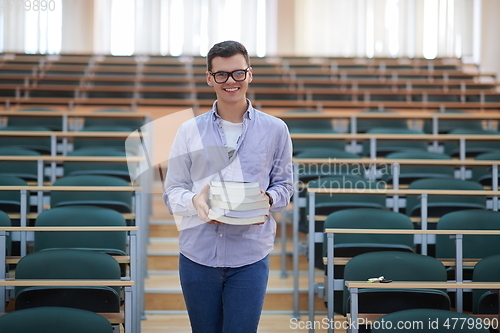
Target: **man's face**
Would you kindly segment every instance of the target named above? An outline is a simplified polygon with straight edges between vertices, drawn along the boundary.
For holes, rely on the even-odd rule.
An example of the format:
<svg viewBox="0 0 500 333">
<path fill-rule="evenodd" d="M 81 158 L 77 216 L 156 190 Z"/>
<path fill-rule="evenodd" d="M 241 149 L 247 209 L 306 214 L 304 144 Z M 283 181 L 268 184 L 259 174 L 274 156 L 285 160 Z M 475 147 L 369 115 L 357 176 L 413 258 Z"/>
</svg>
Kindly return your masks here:
<svg viewBox="0 0 500 333">
<path fill-rule="evenodd" d="M 252 81 L 252 70 L 250 67 L 246 74 L 246 79 L 242 81 L 235 81 L 231 75 L 230 75 L 225 83 L 216 83 L 214 76 L 207 72 L 206 75 L 207 84 L 214 87 L 218 100 L 230 104 L 236 103 L 246 98 L 246 93 L 248 88 L 248 84 Z M 232 72 L 238 70 L 246 70 L 248 66 L 243 55 L 237 54 L 230 57 L 216 57 L 212 59 L 212 73 L 216 73 L 221 71 L 228 72 Z M 238 79 L 237 75 L 234 76 Z"/>
</svg>

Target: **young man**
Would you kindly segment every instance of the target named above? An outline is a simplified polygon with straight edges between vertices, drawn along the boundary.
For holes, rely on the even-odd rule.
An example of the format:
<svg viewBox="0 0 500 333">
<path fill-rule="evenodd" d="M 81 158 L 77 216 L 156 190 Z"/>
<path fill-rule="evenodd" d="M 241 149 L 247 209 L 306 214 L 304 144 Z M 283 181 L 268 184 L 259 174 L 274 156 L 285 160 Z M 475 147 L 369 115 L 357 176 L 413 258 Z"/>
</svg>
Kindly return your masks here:
<svg viewBox="0 0 500 333">
<path fill-rule="evenodd" d="M 276 232 L 276 221 L 269 215 L 265 222 L 255 225 L 229 225 L 208 218 L 209 181 L 216 180 L 258 182 L 262 193 L 268 198 L 271 212 L 281 211 L 288 205 L 292 192 L 292 172 L 291 168 L 292 148 L 289 132 L 283 121 L 253 108 L 251 103 L 245 96 L 253 75 L 247 51 L 243 45 L 234 41 L 226 41 L 214 45 L 207 55 L 206 82 L 213 87 L 217 96 L 212 110 L 182 124 L 178 131 L 172 147 L 163 197 L 172 214 L 182 216 L 180 236 L 180 256 L 179 269 L 181 284 L 191 324 L 193 333 L 256 333 L 267 286 L 269 267 L 268 256 L 272 249 Z"/>
</svg>

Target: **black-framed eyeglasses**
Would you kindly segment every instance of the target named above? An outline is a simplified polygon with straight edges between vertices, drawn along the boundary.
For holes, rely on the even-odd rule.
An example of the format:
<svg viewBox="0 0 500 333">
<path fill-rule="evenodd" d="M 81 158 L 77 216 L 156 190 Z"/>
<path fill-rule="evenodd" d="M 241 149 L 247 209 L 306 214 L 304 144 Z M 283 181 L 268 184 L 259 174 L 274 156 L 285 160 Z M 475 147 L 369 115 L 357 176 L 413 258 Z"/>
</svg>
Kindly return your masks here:
<svg viewBox="0 0 500 333">
<path fill-rule="evenodd" d="M 246 79 L 248 70 L 251 68 L 249 66 L 248 68 L 235 70 L 231 72 L 222 71 L 214 72 L 209 71 L 209 75 L 210 73 L 214 78 L 215 82 L 219 84 L 226 83 L 230 76 L 232 77 L 234 81 L 239 82 L 243 81 Z"/>
</svg>

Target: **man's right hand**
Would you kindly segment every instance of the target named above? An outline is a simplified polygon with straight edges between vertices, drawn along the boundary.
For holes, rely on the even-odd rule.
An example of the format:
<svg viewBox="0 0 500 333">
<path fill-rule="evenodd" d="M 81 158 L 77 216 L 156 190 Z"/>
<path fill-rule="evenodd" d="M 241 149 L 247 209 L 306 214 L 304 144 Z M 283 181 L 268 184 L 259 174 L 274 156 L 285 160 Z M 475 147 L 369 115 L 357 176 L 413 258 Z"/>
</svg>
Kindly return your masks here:
<svg viewBox="0 0 500 333">
<path fill-rule="evenodd" d="M 212 220 L 208 217 L 209 209 L 208 203 L 209 197 L 209 191 L 210 185 L 207 183 L 198 194 L 195 195 L 192 200 L 195 208 L 196 208 L 198 217 L 203 221 L 208 223 L 220 225 L 225 223 Z"/>
</svg>

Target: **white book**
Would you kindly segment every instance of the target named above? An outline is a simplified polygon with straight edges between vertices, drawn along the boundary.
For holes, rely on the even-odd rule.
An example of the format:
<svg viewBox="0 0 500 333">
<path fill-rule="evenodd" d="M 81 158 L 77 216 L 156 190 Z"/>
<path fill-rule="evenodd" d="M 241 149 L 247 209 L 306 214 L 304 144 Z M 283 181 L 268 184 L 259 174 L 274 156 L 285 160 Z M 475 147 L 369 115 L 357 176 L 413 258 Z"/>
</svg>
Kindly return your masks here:
<svg viewBox="0 0 500 333">
<path fill-rule="evenodd" d="M 225 201 L 213 199 L 209 199 L 209 207 L 215 207 L 230 210 L 242 211 L 246 211 L 256 209 L 268 209 L 269 204 L 266 199 L 252 202 L 238 202 L 238 200 L 230 201 Z"/>
<path fill-rule="evenodd" d="M 249 217 L 269 215 L 269 210 L 266 206 L 266 208 L 253 209 L 249 210 L 240 210 L 224 209 L 216 207 L 212 207 L 210 208 L 214 214 L 218 214 L 222 216 L 224 216 L 236 218 L 247 218 Z"/>
<path fill-rule="evenodd" d="M 225 187 L 223 186 L 230 188 L 259 188 L 259 183 L 257 182 L 250 182 L 230 181 L 211 181 L 209 186 L 218 187 Z"/>
<path fill-rule="evenodd" d="M 260 190 L 258 182 L 234 182 L 226 181 L 222 182 L 218 181 L 211 181 L 210 186 L 210 193 L 213 195 L 222 195 L 225 197 L 239 196 L 240 197 L 254 196 L 260 194 Z"/>
<path fill-rule="evenodd" d="M 214 194 L 209 198 L 217 201 L 220 201 L 234 203 L 252 203 L 264 201 L 262 202 L 268 202 L 264 194 L 263 193 L 259 193 L 259 194 L 251 196 L 240 196 L 234 195 L 230 197 L 228 197 L 224 195 L 220 195 Z"/>
<path fill-rule="evenodd" d="M 210 210 L 208 216 L 210 219 L 218 221 L 223 223 L 235 225 L 247 225 L 252 224 L 261 223 L 265 222 L 266 218 L 266 216 L 256 216 L 244 218 L 237 218 L 220 215 Z"/>
</svg>

